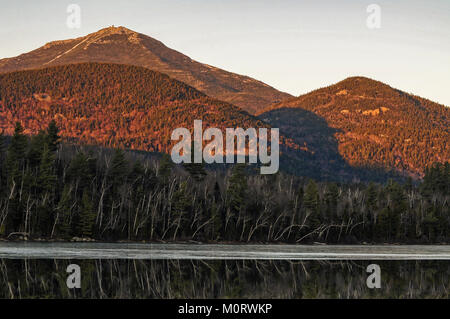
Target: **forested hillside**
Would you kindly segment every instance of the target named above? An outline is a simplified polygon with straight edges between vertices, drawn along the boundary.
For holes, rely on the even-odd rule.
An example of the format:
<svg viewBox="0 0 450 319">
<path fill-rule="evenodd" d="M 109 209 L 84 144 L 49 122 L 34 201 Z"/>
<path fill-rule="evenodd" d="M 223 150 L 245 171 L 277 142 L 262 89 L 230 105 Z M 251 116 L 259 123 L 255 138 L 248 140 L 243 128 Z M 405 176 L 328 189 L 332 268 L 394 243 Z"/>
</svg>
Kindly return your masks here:
<svg viewBox="0 0 450 319">
<path fill-rule="evenodd" d="M 148 151 L 169 152 L 173 143 L 170 138 L 173 130 L 180 127 L 193 128 L 194 120 L 203 120 L 204 127 L 228 128 L 268 127 L 268 125 L 236 107 L 230 104 L 210 98 L 193 88 L 166 75 L 139 67 L 111 64 L 86 63 L 35 70 L 0 74 L 0 130 L 6 135 L 12 135 L 15 121 L 20 121 L 25 128 L 25 134 L 36 134 L 52 120 L 56 121 L 65 140 L 81 143 Z"/>
<path fill-rule="evenodd" d="M 335 165 L 336 161 L 343 161 L 353 167 L 366 168 L 397 172 L 414 177 L 423 177 L 425 168 L 436 162 L 444 163 L 450 161 L 450 108 L 395 89 L 383 83 L 362 77 L 353 77 L 328 87 L 317 90 L 305 95 L 274 105 L 260 114 L 259 118 L 266 121 L 274 127 L 279 127 L 281 133 L 291 138 L 298 144 L 314 152 L 316 161 L 321 162 L 322 167 Z"/>
<path fill-rule="evenodd" d="M 450 224 L 449 197 L 450 191 L 450 164 L 436 164 L 426 170 L 425 180 L 420 184 L 407 183 L 403 185 L 390 181 L 384 184 L 350 184 L 320 183 L 308 179 L 279 174 L 266 176 L 255 174 L 254 168 L 240 164 L 225 172 L 208 171 L 201 165 L 174 166 L 167 155 L 157 162 L 141 154 L 91 147 L 61 145 L 57 126 L 52 121 L 46 130 L 30 138 L 24 135 L 24 129 L 19 122 L 10 141 L 0 135 L 0 236 L 13 239 L 19 235 L 23 238 L 70 239 L 74 237 L 93 238 L 100 240 L 130 240 L 165 241 L 184 240 L 209 241 L 270 242 L 308 243 L 316 241 L 332 243 L 387 242 L 420 243 L 450 242 Z"/>
</svg>

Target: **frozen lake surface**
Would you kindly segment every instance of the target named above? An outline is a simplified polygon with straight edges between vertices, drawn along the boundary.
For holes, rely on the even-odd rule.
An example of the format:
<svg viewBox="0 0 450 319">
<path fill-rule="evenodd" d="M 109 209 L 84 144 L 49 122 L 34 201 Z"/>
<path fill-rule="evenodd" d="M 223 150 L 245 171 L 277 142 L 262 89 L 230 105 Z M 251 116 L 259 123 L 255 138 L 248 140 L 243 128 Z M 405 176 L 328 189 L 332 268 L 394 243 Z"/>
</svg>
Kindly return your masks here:
<svg viewBox="0 0 450 319">
<path fill-rule="evenodd" d="M 450 245 L 332 245 L 236 245 L 178 244 L 100 243 L 53 243 L 19 242 L 0 242 L 0 258 L 13 259 L 126 259 L 149 260 L 183 259 L 206 260 L 450 260 Z"/>
</svg>

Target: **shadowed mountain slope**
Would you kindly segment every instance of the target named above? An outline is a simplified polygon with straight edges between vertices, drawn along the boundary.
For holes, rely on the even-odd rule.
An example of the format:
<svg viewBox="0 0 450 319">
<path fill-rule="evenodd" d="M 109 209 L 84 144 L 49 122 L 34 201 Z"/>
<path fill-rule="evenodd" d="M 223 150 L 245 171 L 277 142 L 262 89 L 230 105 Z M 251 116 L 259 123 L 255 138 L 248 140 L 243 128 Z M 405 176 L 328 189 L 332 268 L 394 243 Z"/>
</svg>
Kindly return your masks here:
<svg viewBox="0 0 450 319">
<path fill-rule="evenodd" d="M 383 83 L 362 77 L 352 77 L 333 85 L 274 105 L 259 114 L 259 118 L 265 121 L 274 127 L 280 127 L 280 133 L 290 137 L 298 144 L 313 152 L 322 165 L 331 164 L 342 159 L 355 168 L 379 169 L 396 172 L 414 177 L 422 176 L 425 168 L 435 162 L 446 162 L 450 160 L 450 108 L 393 88 Z M 314 125 L 305 114 L 313 114 L 324 121 L 325 125 Z"/>
</svg>

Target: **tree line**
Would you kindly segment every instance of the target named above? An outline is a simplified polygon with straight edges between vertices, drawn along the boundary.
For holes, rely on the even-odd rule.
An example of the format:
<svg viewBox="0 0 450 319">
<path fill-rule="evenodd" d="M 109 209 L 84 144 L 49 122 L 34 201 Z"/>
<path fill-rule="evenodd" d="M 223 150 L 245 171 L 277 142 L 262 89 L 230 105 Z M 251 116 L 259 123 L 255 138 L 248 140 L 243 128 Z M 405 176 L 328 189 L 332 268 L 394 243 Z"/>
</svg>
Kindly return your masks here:
<svg viewBox="0 0 450 319">
<path fill-rule="evenodd" d="M 193 241 L 278 242 L 301 243 L 321 242 L 334 243 L 387 242 L 422 243 L 448 242 L 450 237 L 449 191 L 450 187 L 450 163 L 435 164 L 427 169 L 425 177 L 419 184 L 411 181 L 401 184 L 392 180 L 385 183 L 339 183 L 321 182 L 280 173 L 268 176 L 258 175 L 256 167 L 240 164 L 222 169 L 210 169 L 202 164 L 190 164 L 175 166 L 166 154 L 157 160 L 146 153 L 129 152 L 93 147 L 74 146 L 61 143 L 57 125 L 53 120 L 46 129 L 31 137 L 26 136 L 21 123 L 16 123 L 13 136 L 9 138 L 0 135 L 0 236 L 11 238 L 11 234 L 20 233 L 32 238 L 69 240 L 75 237 L 93 238 L 99 240 Z"/>
</svg>

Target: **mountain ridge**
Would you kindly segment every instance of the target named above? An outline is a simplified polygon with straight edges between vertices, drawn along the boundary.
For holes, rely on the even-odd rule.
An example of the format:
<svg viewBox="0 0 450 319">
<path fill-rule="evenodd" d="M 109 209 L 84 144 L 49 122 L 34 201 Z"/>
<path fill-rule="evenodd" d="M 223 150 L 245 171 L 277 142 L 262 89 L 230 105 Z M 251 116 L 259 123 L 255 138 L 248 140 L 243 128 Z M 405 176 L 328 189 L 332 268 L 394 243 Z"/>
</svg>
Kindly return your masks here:
<svg viewBox="0 0 450 319">
<path fill-rule="evenodd" d="M 212 98 L 182 82 L 173 79 L 162 73 L 140 67 L 116 64 L 92 63 L 82 63 L 69 65 L 55 66 L 42 69 L 18 71 L 0 74 L 0 131 L 12 136 L 15 121 L 20 121 L 29 135 L 36 134 L 53 119 L 58 123 L 63 137 L 87 144 L 96 144 L 106 146 L 158 152 L 168 152 L 172 143 L 170 137 L 174 128 L 182 127 L 191 128 L 195 119 L 202 119 L 205 126 L 221 128 L 232 127 L 269 127 L 266 124 L 234 105 Z"/>
<path fill-rule="evenodd" d="M 230 72 L 205 64 L 198 62 L 183 54 L 167 47 L 160 41 L 140 33 L 128 29 L 124 27 L 108 27 L 82 37 L 72 39 L 52 41 L 37 49 L 12 58 L 0 59 L 0 73 L 41 68 L 49 66 L 89 62 L 112 63 L 127 64 L 145 67 L 168 75 L 173 78 L 186 83 L 212 97 L 237 105 L 250 113 L 254 113 L 272 104 L 292 96 L 287 93 L 281 92 L 262 82 L 246 76 Z"/>
<path fill-rule="evenodd" d="M 426 167 L 436 162 L 446 162 L 450 160 L 450 108 L 423 98 L 396 89 L 382 82 L 359 76 L 348 78 L 337 83 L 273 105 L 258 113 L 259 118 L 276 127 L 280 127 L 280 132 L 292 138 L 296 143 L 310 145 L 315 143 L 313 149 L 327 153 L 328 144 L 324 135 L 317 138 L 323 142 L 311 141 L 304 133 L 300 125 L 294 126 L 292 122 L 302 123 L 302 119 L 297 116 L 299 110 L 312 113 L 326 121 L 327 125 L 334 131 L 332 135 L 336 138 L 338 154 L 353 167 L 364 167 L 368 166 L 390 169 L 415 178 L 422 177 Z"/>
</svg>

